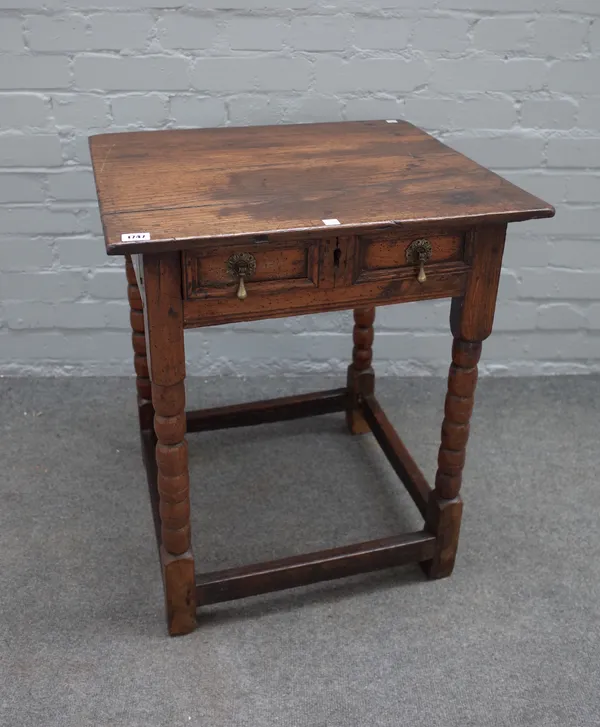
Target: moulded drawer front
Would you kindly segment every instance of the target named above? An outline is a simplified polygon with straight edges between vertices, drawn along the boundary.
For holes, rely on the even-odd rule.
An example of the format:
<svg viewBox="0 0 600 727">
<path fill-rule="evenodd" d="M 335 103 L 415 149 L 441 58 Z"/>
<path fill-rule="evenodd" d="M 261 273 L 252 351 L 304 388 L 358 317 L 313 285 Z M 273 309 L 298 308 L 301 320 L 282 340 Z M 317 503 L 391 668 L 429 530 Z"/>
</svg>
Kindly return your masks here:
<svg viewBox="0 0 600 727">
<path fill-rule="evenodd" d="M 394 277 L 406 275 L 418 274 L 420 260 L 418 250 L 427 250 L 424 265 L 425 274 L 447 267 L 463 267 L 465 252 L 465 233 L 461 231 L 430 231 L 420 231 L 416 234 L 400 235 L 394 231 L 361 235 L 357 237 L 357 249 L 354 282 L 359 283 L 383 278 L 387 276 Z"/>
<path fill-rule="evenodd" d="M 261 295 L 288 292 L 296 288 L 316 287 L 318 283 L 318 240 L 271 244 L 267 243 L 215 248 L 198 252 L 188 252 L 184 253 L 185 294 L 187 299 L 210 298 L 218 297 L 227 298 L 235 298 L 239 292 L 240 271 L 245 271 L 244 283 L 249 301 Z"/>
<path fill-rule="evenodd" d="M 384 230 L 309 240 L 301 240 L 216 248 L 187 253 L 184 314 L 187 327 L 301 314 L 369 305 L 384 305 L 399 302 L 459 296 L 463 292 L 468 270 L 469 233 L 443 230 L 416 231 Z M 227 263 L 231 256 L 249 252 L 254 256 L 253 270 L 244 279 L 245 290 L 239 296 L 239 281 L 231 273 Z M 421 272 L 419 260 L 406 259 L 409 246 L 419 240 L 427 240 L 428 257 Z"/>
</svg>

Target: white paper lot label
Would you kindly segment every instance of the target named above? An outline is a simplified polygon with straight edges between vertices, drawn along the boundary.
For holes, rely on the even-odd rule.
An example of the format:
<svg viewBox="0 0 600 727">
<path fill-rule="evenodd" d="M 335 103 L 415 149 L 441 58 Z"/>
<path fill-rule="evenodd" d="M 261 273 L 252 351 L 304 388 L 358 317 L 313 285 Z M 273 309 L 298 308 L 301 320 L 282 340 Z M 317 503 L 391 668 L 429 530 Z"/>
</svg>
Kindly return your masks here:
<svg viewBox="0 0 600 727">
<path fill-rule="evenodd" d="M 149 241 L 151 238 L 149 232 L 138 232 L 136 233 L 131 233 L 121 234 L 121 242 L 144 241 Z"/>
</svg>

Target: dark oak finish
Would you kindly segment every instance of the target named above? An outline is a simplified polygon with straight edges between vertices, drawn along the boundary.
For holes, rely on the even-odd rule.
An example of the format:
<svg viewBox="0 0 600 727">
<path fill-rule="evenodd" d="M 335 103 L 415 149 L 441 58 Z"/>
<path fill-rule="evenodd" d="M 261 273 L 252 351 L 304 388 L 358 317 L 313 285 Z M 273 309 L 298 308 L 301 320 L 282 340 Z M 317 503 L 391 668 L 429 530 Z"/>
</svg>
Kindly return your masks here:
<svg viewBox="0 0 600 727">
<path fill-rule="evenodd" d="M 450 270 L 454 269 L 463 270 L 464 246 L 465 233 L 462 229 L 445 231 L 416 228 L 412 233 L 399 235 L 397 230 L 387 230 L 359 235 L 357 239 L 356 265 L 355 276 L 356 282 L 366 282 L 384 279 L 386 275 L 393 277 L 404 274 L 414 277 L 413 268 L 406 259 L 407 249 L 414 240 L 425 238 L 432 244 L 432 254 L 427 263 L 428 270 L 440 269 L 439 265 L 443 264 L 443 269 Z"/>
<path fill-rule="evenodd" d="M 133 263 L 131 256 L 127 255 L 125 268 L 128 285 L 128 298 L 130 305 L 130 319 L 132 330 L 132 342 L 134 353 L 134 368 L 136 372 L 136 380 L 138 411 L 143 460 L 147 476 L 147 480 L 157 543 L 160 551 L 161 536 L 160 532 L 161 528 L 159 510 L 159 499 L 157 481 L 157 469 L 155 451 L 157 441 L 154 429 L 154 409 L 151 399 L 151 385 L 147 358 L 144 311 L 144 306 Z"/>
<path fill-rule="evenodd" d="M 201 410 L 187 412 L 187 432 L 195 432 L 247 426 L 321 415 L 343 411 L 346 406 L 348 396 L 346 388 L 337 389 L 293 396 Z"/>
<path fill-rule="evenodd" d="M 434 493 L 429 499 L 426 520 L 428 529 L 438 536 L 438 546 L 434 558 L 424 566 L 427 574 L 434 579 L 451 575 L 455 563 L 463 504 L 459 495 L 466 454 L 466 447 L 477 379 L 477 366 L 481 353 L 482 343 L 492 331 L 506 232 L 505 225 L 482 228 L 470 241 L 472 261 L 464 297 L 452 299 L 450 319 L 451 329 L 454 339 L 445 408 Z"/>
<path fill-rule="evenodd" d="M 126 276 L 128 284 L 128 298 L 130 305 L 130 320 L 132 331 L 132 344 L 134 352 L 134 367 L 137 377 L 136 386 L 139 398 L 140 410 L 146 403 L 151 401 L 151 385 L 149 375 L 146 347 L 144 312 L 144 307 L 131 256 L 127 255 L 126 260 Z M 142 425 L 143 429 L 150 428 L 151 424 L 145 420 Z"/>
<path fill-rule="evenodd" d="M 319 285 L 319 254 L 320 240 L 292 240 L 277 245 L 265 243 L 253 245 L 251 251 L 256 261 L 256 271 L 246 283 L 247 287 L 251 289 L 253 298 L 257 295 L 270 295 L 287 292 L 291 289 L 304 288 L 312 289 Z M 195 299 L 235 297 L 238 282 L 228 273 L 227 262 L 231 254 L 249 252 L 248 246 L 238 246 L 228 249 L 219 246 L 215 249 L 208 249 L 196 254 L 184 253 L 186 281 L 185 290 L 187 299 Z"/>
<path fill-rule="evenodd" d="M 417 561 L 432 579 L 450 575 L 455 562 L 462 513 L 461 484 L 482 343 L 492 330 L 507 222 L 553 216 L 553 208 L 405 122 L 373 121 L 291 126 L 104 134 L 91 139 L 91 152 L 108 254 L 125 254 L 142 448 L 162 568 L 169 634 L 185 634 L 196 628 L 196 607 Z M 423 531 L 211 573 L 195 574 L 191 540 L 187 433 L 259 424 L 344 411 L 352 434 L 371 432 L 425 519 Z M 353 349 L 345 388 L 191 412 L 185 410 L 184 328 L 353 308 L 354 312 Z M 432 489 L 377 402 L 372 361 L 376 305 L 449 297 L 453 346 L 435 484 Z"/>
<path fill-rule="evenodd" d="M 366 235 L 322 238 L 311 235 L 301 238 L 290 236 L 276 244 L 260 241 L 248 242 L 243 246 L 226 244 L 197 251 L 184 252 L 185 284 L 184 319 L 188 327 L 290 315 L 295 312 L 324 311 L 360 306 L 366 301 L 384 304 L 462 295 L 469 268 L 465 253 L 465 237 L 472 238 L 472 233 L 413 229 L 401 234 L 395 229 Z M 239 281 L 228 272 L 227 263 L 229 257 L 240 253 L 253 255 L 256 266 L 255 272 L 244 279 L 247 298 L 240 300 L 237 295 Z M 431 256 L 426 263 L 427 281 L 424 285 L 417 280 L 418 268 L 407 261 L 406 252 L 409 245 L 426 234 L 432 248 Z"/>
<path fill-rule="evenodd" d="M 390 277 L 386 270 L 386 279 L 333 288 L 296 288 L 279 295 L 254 295 L 252 280 L 247 283 L 248 299 L 241 301 L 232 292 L 231 297 L 225 298 L 184 301 L 184 319 L 186 328 L 200 327 L 231 322 L 283 317 L 297 314 L 343 310 L 358 307 L 461 296 L 465 289 L 468 267 L 464 264 L 460 270 L 443 270 L 428 271 L 427 281 L 424 286 L 418 282 L 414 271 L 406 269 L 395 277 Z"/>
<path fill-rule="evenodd" d="M 268 127 L 180 130 L 99 135 L 91 138 L 91 152 L 109 254 L 187 249 L 198 243 L 236 235 L 245 239 L 288 231 L 327 229 L 322 220 L 338 218 L 343 230 L 420 223 L 446 223 L 450 220 L 473 225 L 495 221 L 506 222 L 552 215 L 552 208 L 406 122 L 365 121 L 355 122 Z M 120 241 L 123 233 L 150 232 L 152 244 Z"/>
<path fill-rule="evenodd" d="M 374 331 L 375 307 L 354 309 L 354 318 L 352 362 L 348 368 L 347 375 L 348 402 L 346 412 L 346 419 L 349 430 L 353 434 L 361 434 L 369 431 L 369 427 L 364 418 L 362 409 L 360 405 L 360 398 L 374 393 L 375 379 L 373 369 L 371 365 L 373 353 L 372 348 L 374 337 Z"/>
<path fill-rule="evenodd" d="M 184 384 L 185 366 L 180 256 L 176 253 L 164 253 L 144 258 L 144 279 L 148 320 L 147 345 L 151 359 L 152 399 L 155 411 L 154 426 L 157 442 L 156 447 L 157 479 L 161 525 L 161 549 L 168 629 L 171 635 L 186 634 L 196 626 L 195 610 L 194 563 L 191 546 L 188 456 L 186 433 L 185 392 Z"/>
<path fill-rule="evenodd" d="M 506 226 L 495 226 L 483 227 L 473 233 L 470 243 L 469 255 L 472 261 L 464 297 L 452 299 L 451 328 L 454 338 L 459 337 L 469 341 L 483 341 L 491 334 L 496 305 L 497 292 L 499 284 L 506 233 Z"/>
<path fill-rule="evenodd" d="M 323 581 L 430 559 L 434 553 L 436 538 L 424 532 L 417 532 L 370 541 L 248 566 L 201 574 L 197 578 L 196 595 L 198 606 L 243 598 L 268 592 L 301 586 Z"/>
</svg>

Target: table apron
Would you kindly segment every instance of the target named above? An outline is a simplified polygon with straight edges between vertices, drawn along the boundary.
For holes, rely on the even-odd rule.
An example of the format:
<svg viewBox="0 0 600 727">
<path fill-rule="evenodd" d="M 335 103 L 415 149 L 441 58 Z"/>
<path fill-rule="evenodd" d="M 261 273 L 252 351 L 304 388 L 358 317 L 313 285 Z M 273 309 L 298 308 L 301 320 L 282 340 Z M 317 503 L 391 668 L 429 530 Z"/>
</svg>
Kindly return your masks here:
<svg viewBox="0 0 600 727">
<path fill-rule="evenodd" d="M 226 323 L 273 318 L 348 309 L 366 306 L 379 306 L 399 303 L 461 296 L 465 290 L 469 266 L 463 263 L 453 265 L 451 270 L 430 272 L 424 285 L 419 283 L 414 276 L 385 279 L 328 289 L 317 288 L 293 290 L 289 294 L 257 295 L 254 300 L 250 294 L 246 300 L 214 298 L 183 300 L 184 328 L 202 327 Z"/>
</svg>

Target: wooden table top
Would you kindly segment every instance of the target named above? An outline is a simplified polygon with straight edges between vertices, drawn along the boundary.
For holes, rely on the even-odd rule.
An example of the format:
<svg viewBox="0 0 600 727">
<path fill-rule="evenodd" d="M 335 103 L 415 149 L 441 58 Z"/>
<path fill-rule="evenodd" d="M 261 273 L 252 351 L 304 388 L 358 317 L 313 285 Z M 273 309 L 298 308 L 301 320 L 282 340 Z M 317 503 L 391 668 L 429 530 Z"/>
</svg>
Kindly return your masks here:
<svg viewBox="0 0 600 727">
<path fill-rule="evenodd" d="M 367 121 L 312 124 L 103 134 L 91 137 L 90 146 L 108 254 L 184 249 L 209 239 L 237 236 L 246 238 L 283 232 L 327 231 L 400 225 L 452 223 L 507 222 L 553 216 L 553 207 L 512 184 L 406 122 Z M 145 240 L 121 238 L 132 233 L 147 233 Z M 323 220 L 338 220 L 340 224 L 328 225 Z"/>
</svg>

